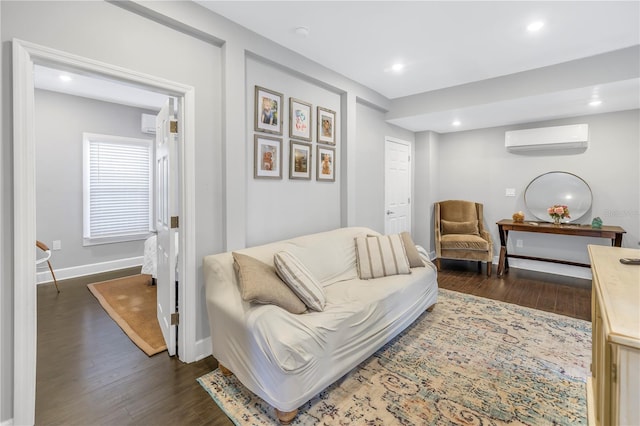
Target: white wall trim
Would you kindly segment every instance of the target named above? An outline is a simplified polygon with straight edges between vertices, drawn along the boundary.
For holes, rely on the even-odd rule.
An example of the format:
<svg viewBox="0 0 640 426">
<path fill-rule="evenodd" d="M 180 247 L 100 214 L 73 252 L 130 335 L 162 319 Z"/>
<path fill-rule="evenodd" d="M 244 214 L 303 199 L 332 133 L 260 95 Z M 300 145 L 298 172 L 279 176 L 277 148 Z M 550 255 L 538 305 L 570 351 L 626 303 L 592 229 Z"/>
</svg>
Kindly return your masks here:
<svg viewBox="0 0 640 426">
<path fill-rule="evenodd" d="M 0 422 L 0 426 L 13 426 L 13 420 L 12 418 L 4 421 Z"/>
<path fill-rule="evenodd" d="M 143 265 L 144 256 L 135 257 L 122 259 L 78 266 L 59 269 L 55 269 L 55 261 L 52 260 L 52 264 L 56 278 L 59 281 L 60 280 L 85 276 Z M 37 273 L 37 284 L 51 283 L 53 280 L 50 272 L 45 264 L 46 269 Z"/>
<path fill-rule="evenodd" d="M 210 336 L 196 342 L 196 348 L 195 352 L 196 354 L 195 361 L 197 361 L 205 358 L 208 356 L 212 355 L 212 341 Z"/>
<path fill-rule="evenodd" d="M 181 221 L 179 270 L 184 284 L 180 287 L 179 296 L 181 314 L 179 347 L 180 359 L 185 362 L 193 362 L 195 356 L 197 276 L 195 253 L 195 128 L 195 88 L 179 83 L 17 39 L 13 39 L 13 78 L 14 226 L 14 361 L 13 418 L 15 424 L 35 424 L 35 386 L 37 329 L 36 318 L 36 271 L 34 267 L 36 256 L 33 246 L 36 239 L 35 197 L 35 121 L 33 68 L 36 63 L 63 67 L 93 74 L 136 85 L 177 97 L 181 106 L 180 117 L 184 124 L 179 146 L 181 159 L 180 170 L 181 189 L 183 196 L 181 200 Z"/>
</svg>

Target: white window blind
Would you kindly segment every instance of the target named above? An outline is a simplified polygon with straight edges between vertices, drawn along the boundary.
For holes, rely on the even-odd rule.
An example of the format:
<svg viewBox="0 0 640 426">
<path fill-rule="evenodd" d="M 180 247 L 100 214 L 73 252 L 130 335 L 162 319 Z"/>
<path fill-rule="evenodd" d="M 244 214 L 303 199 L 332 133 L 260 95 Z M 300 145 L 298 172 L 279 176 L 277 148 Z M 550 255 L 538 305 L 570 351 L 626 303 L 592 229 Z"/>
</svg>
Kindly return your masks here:
<svg viewBox="0 0 640 426">
<path fill-rule="evenodd" d="M 152 228 L 151 208 L 152 204 L 152 141 L 146 140 L 85 133 L 83 138 L 84 148 L 84 243 L 87 245 L 146 238 Z"/>
</svg>

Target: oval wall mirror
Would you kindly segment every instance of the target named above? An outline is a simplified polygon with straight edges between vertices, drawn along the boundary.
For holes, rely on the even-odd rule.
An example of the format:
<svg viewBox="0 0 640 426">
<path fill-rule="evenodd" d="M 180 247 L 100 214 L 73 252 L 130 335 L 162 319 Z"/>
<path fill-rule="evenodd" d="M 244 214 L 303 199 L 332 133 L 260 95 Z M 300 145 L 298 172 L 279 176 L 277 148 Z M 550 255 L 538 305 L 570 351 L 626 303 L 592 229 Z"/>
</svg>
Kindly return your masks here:
<svg viewBox="0 0 640 426">
<path fill-rule="evenodd" d="M 541 220 L 549 222 L 553 221 L 547 212 L 548 208 L 556 204 L 564 205 L 568 206 L 569 212 L 571 217 L 563 220 L 565 222 L 570 222 L 578 220 L 590 210 L 592 203 L 592 193 L 588 184 L 578 176 L 571 173 L 558 171 L 553 171 L 541 175 L 535 178 L 530 182 L 525 190 L 524 199 L 527 209 L 536 217 Z"/>
</svg>

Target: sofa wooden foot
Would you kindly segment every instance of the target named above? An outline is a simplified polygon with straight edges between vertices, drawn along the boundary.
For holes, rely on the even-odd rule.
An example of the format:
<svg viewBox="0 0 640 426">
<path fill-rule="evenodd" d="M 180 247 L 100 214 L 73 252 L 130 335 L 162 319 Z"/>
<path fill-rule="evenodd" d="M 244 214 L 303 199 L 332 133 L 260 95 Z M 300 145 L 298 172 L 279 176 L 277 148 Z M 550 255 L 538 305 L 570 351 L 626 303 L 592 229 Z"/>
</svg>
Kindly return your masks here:
<svg viewBox="0 0 640 426">
<path fill-rule="evenodd" d="M 432 305 L 425 310 L 428 312 L 432 312 L 434 309 L 436 305 L 437 304 L 434 304 Z"/>
<path fill-rule="evenodd" d="M 291 423 L 294 419 L 296 416 L 298 412 L 298 410 L 296 409 L 292 411 L 284 412 L 277 409 L 275 409 L 275 412 L 277 417 L 282 425 L 287 425 Z"/>
<path fill-rule="evenodd" d="M 438 272 L 439 271 L 441 270 L 441 260 L 440 258 L 436 258 L 434 263 Z"/>
<path fill-rule="evenodd" d="M 225 376 L 229 376 L 233 375 L 232 371 L 231 371 L 225 367 L 221 364 L 219 362 L 218 367 L 223 375 Z"/>
</svg>

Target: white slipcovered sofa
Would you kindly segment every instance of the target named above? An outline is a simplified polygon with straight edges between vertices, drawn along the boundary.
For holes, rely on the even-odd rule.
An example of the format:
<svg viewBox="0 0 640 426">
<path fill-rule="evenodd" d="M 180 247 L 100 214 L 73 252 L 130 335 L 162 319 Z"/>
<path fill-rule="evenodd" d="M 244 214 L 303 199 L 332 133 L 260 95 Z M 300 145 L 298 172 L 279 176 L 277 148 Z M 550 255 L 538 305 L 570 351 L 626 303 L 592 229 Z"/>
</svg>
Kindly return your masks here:
<svg viewBox="0 0 640 426">
<path fill-rule="evenodd" d="M 435 267 L 422 252 L 423 267 L 411 267 L 410 272 L 373 279 L 359 279 L 355 237 L 380 234 L 367 228 L 351 227 L 309 235 L 255 247 L 204 257 L 204 270 L 207 308 L 211 333 L 213 356 L 218 360 L 222 373 L 235 375 L 245 386 L 275 408 L 276 414 L 282 423 L 287 423 L 295 417 L 298 408 L 318 393 L 355 367 L 411 324 L 427 309 L 433 307 L 437 301 L 437 273 Z M 283 251 L 294 255 L 319 282 L 326 302 L 322 311 L 308 309 L 304 313 L 294 314 L 279 306 L 245 301 L 234 266 L 234 258 L 238 253 L 259 260 L 273 269 L 275 255 Z"/>
</svg>

